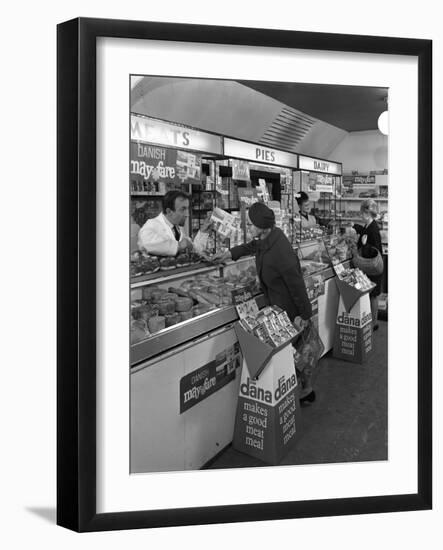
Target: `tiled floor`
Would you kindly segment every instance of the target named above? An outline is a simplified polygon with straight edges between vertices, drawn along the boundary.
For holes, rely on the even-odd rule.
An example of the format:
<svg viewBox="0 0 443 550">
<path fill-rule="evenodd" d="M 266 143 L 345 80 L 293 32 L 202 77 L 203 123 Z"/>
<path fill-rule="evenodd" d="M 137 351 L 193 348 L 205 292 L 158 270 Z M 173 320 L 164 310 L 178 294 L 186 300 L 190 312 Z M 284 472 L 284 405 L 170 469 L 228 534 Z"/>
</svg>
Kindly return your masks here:
<svg viewBox="0 0 443 550">
<path fill-rule="evenodd" d="M 282 460 L 281 465 L 311 464 L 341 462 L 386 460 L 388 451 L 387 430 L 387 398 L 388 394 L 387 381 L 387 322 L 379 321 L 379 330 L 374 333 L 374 352 L 365 364 L 359 365 L 334 359 L 331 352 L 321 359 L 316 371 L 314 387 L 317 398 L 314 404 L 302 408 L 302 420 L 303 424 L 300 437 L 297 443 Z M 263 462 L 228 447 L 209 467 L 214 468 L 225 468 L 267 466 Z"/>
</svg>

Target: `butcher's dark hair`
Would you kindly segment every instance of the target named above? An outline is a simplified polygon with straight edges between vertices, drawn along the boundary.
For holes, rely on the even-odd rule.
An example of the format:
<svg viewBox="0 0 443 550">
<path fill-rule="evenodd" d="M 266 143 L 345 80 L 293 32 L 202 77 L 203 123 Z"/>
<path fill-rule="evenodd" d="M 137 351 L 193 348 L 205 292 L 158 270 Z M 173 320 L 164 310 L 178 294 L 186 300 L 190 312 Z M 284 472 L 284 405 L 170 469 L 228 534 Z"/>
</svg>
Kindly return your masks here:
<svg viewBox="0 0 443 550">
<path fill-rule="evenodd" d="M 167 213 L 166 212 L 168 208 L 173 211 L 175 211 L 175 200 L 178 198 L 186 199 L 190 200 L 190 195 L 183 191 L 179 190 L 172 190 L 167 192 L 163 198 L 162 205 L 163 213 Z"/>
</svg>

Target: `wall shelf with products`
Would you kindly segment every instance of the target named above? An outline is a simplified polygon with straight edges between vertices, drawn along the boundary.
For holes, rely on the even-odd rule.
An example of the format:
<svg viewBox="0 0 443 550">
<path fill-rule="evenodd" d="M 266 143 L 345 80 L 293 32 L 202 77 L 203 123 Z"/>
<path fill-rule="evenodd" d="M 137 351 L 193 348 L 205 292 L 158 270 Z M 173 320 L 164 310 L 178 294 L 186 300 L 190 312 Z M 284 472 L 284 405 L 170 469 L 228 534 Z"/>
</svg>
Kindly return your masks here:
<svg viewBox="0 0 443 550">
<path fill-rule="evenodd" d="M 161 198 L 165 195 L 162 193 L 155 194 L 147 192 L 131 192 L 131 197 L 142 196 L 148 198 L 157 198 L 155 199 Z"/>
<path fill-rule="evenodd" d="M 367 198 L 371 198 L 377 202 L 386 202 L 389 200 L 388 197 L 348 197 L 344 196 L 340 198 L 337 198 L 337 200 L 346 201 L 357 201 L 361 202 Z"/>
</svg>

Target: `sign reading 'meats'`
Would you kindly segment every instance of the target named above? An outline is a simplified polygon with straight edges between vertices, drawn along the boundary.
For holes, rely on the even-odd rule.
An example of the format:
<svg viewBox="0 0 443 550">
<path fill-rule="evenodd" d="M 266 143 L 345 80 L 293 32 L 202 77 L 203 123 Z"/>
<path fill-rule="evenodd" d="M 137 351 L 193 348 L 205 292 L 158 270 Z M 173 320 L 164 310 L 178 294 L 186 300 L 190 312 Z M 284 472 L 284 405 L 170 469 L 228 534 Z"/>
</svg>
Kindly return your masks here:
<svg viewBox="0 0 443 550">
<path fill-rule="evenodd" d="M 151 118 L 132 114 L 131 117 L 131 140 L 188 150 L 207 152 L 217 154 L 222 154 L 222 141 L 220 136 L 215 135 Z"/>
</svg>

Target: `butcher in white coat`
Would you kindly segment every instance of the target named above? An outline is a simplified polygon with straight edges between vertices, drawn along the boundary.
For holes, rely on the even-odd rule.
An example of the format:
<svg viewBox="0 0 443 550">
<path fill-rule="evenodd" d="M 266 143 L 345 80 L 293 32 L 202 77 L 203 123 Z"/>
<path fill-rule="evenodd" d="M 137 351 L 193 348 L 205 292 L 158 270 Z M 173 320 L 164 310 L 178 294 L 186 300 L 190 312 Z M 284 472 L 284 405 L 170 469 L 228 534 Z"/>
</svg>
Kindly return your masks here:
<svg viewBox="0 0 443 550">
<path fill-rule="evenodd" d="M 145 251 L 149 254 L 160 256 L 175 256 L 179 252 L 190 250 L 194 250 L 199 253 L 203 251 L 206 246 L 208 235 L 206 232 L 199 231 L 193 243 L 191 239 L 186 236 L 183 228 L 185 224 L 186 219 L 189 215 L 190 198 L 188 194 L 179 190 L 168 191 L 163 198 L 162 207 L 162 211 L 159 215 L 152 219 L 147 220 L 139 232 L 138 237 L 138 245 L 139 249 Z"/>
</svg>

